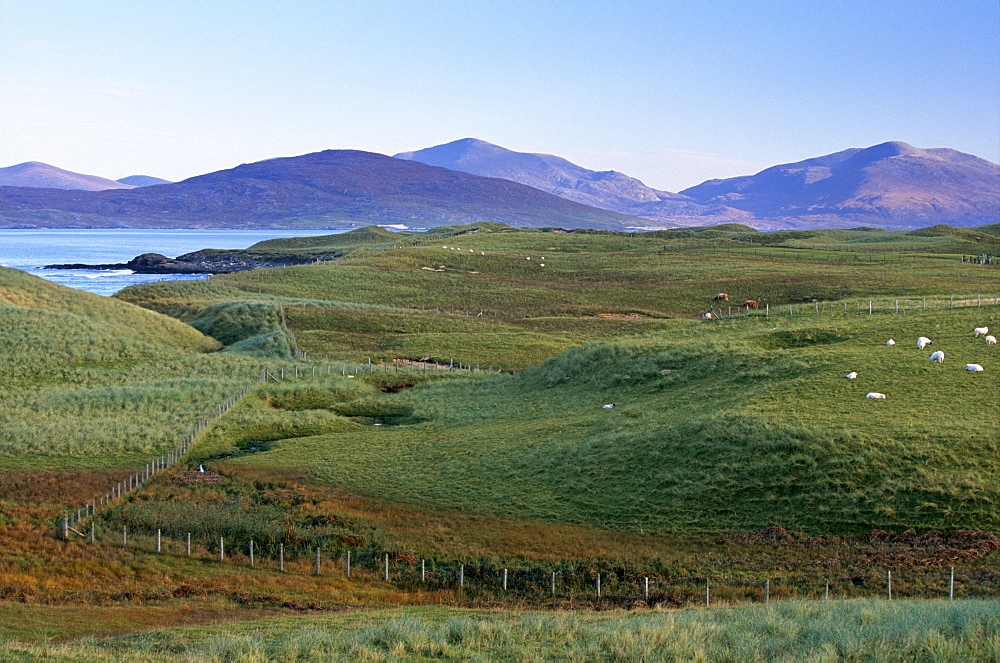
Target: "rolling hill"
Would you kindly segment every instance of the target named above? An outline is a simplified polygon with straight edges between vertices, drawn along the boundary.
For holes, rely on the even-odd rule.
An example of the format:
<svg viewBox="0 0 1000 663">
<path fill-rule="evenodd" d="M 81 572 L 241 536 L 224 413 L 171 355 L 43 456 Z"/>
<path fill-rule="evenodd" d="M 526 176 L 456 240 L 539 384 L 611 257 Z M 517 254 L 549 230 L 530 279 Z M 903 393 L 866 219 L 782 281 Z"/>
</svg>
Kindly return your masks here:
<svg viewBox="0 0 1000 663">
<path fill-rule="evenodd" d="M 88 192 L 16 187 L 0 187 L 0 227 L 82 226 L 87 227 L 303 227 L 349 227 L 353 225 L 394 224 L 425 227 L 449 224 L 494 221 L 529 227 L 559 226 L 619 229 L 644 225 L 642 220 L 576 203 L 526 186 L 499 179 L 480 177 L 368 152 L 348 150 L 330 150 L 294 157 L 272 159 L 195 177 L 176 183 L 111 192 Z"/>
</svg>

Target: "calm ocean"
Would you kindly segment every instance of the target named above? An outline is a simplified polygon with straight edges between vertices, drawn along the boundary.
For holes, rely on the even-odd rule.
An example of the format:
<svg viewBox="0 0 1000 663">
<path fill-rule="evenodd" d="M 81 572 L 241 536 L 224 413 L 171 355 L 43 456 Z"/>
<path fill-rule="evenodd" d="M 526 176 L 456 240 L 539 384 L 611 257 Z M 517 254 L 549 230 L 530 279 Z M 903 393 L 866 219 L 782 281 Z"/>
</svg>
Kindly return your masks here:
<svg viewBox="0 0 1000 663">
<path fill-rule="evenodd" d="M 101 264 L 124 263 L 141 254 L 151 252 L 173 257 L 201 249 L 242 249 L 264 240 L 275 238 L 337 234 L 339 230 L 165 230 L 143 229 L 0 229 L 0 266 L 18 269 L 67 286 L 103 295 L 112 295 L 128 285 L 158 281 L 206 278 L 210 275 L 162 275 L 136 274 L 128 270 L 44 270 L 43 265 L 67 263 Z"/>
</svg>

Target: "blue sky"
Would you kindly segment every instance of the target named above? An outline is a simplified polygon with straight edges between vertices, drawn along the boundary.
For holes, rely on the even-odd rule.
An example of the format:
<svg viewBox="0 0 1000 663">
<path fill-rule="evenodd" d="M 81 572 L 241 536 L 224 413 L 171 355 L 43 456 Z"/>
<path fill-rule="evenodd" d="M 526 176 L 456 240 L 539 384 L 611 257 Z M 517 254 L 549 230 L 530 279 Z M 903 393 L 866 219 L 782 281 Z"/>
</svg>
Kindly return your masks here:
<svg viewBox="0 0 1000 663">
<path fill-rule="evenodd" d="M 390 154 L 474 136 L 516 150 L 557 154 L 589 168 L 618 170 L 673 192 L 711 178 L 752 173 L 771 165 L 896 139 L 921 147 L 950 147 L 998 162 L 1000 158 L 1000 8 L 998 0 L 815 2 L 773 0 L 678 2 L 507 1 L 217 0 L 0 0 L 0 167 L 34 159 L 74 171 L 115 178 L 142 173 L 175 180 L 256 160 L 348 147 Z"/>
</svg>

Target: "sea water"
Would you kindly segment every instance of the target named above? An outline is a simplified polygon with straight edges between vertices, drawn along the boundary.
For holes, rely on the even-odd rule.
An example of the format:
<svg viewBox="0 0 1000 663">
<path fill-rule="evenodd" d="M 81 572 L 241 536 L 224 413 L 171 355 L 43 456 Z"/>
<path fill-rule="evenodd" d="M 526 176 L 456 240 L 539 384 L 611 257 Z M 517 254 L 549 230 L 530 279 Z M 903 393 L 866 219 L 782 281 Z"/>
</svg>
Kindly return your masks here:
<svg viewBox="0 0 1000 663">
<path fill-rule="evenodd" d="M 183 280 L 209 278 L 210 274 L 137 274 L 129 270 L 63 270 L 43 269 L 47 264 L 104 264 L 125 263 L 142 253 L 158 253 L 172 258 L 201 249 L 242 249 L 264 240 L 275 238 L 326 235 L 346 232 L 342 230 L 172 230 L 148 229 L 0 229 L 0 266 L 15 268 L 63 285 L 102 295 L 112 295 L 128 285 L 167 280 Z"/>
</svg>

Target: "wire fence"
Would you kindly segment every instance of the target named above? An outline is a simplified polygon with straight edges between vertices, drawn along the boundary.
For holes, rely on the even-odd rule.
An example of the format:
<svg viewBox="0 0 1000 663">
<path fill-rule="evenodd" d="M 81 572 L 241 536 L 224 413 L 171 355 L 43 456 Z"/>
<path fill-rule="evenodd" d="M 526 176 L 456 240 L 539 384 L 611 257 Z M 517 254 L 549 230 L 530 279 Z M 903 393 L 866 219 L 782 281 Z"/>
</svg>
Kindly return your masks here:
<svg viewBox="0 0 1000 663">
<path fill-rule="evenodd" d="M 761 316 L 765 317 L 784 316 L 789 318 L 808 316 L 839 316 L 887 314 L 899 314 L 937 310 L 973 307 L 1000 307 L 1000 295 L 978 293 L 974 295 L 950 296 L 846 300 L 838 301 L 816 301 L 772 305 L 768 303 L 751 300 L 733 304 L 726 302 L 714 302 L 702 316 L 703 319 L 719 319 L 739 317 Z"/>
<path fill-rule="evenodd" d="M 138 553 L 182 557 L 231 568 L 242 567 L 253 572 L 322 576 L 391 583 L 401 589 L 458 591 L 468 600 L 503 600 L 529 603 L 548 602 L 589 602 L 612 606 L 657 605 L 684 606 L 794 599 L 834 599 L 883 597 L 887 599 L 934 598 L 954 600 L 968 598 L 1000 598 L 1000 573 L 986 569 L 932 568 L 891 568 L 852 573 L 813 573 L 810 577 L 774 579 L 723 574 L 671 573 L 650 562 L 649 567 L 590 564 L 551 564 L 543 568 L 521 561 L 508 565 L 417 557 L 415 553 L 378 550 L 344 550 L 341 545 L 306 547 L 277 542 L 233 541 L 220 537 L 175 536 L 156 530 L 133 531 L 108 527 L 91 519 L 84 544 L 118 547 Z"/>
<path fill-rule="evenodd" d="M 84 537 L 78 526 L 85 521 L 116 503 L 120 502 L 124 496 L 140 487 L 152 478 L 180 462 L 200 433 L 227 412 L 247 394 L 256 385 L 275 378 L 266 370 L 228 399 L 217 405 L 197 422 L 192 429 L 174 448 L 145 464 L 144 468 L 133 473 L 111 487 L 106 493 L 96 496 L 82 505 L 65 510 L 61 513 L 61 534 L 63 539 L 69 539 L 71 533 Z"/>
</svg>

